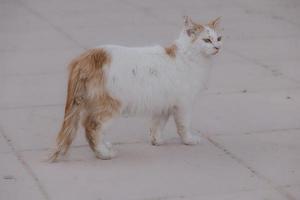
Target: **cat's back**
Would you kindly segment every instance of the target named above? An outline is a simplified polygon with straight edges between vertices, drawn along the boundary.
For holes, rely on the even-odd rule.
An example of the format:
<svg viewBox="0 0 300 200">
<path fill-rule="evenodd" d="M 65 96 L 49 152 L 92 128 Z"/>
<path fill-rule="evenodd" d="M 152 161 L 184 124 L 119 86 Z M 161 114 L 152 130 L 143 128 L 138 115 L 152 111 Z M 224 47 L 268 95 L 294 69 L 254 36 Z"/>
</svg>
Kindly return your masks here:
<svg viewBox="0 0 300 200">
<path fill-rule="evenodd" d="M 110 55 L 111 61 L 109 66 L 107 70 L 109 76 L 121 76 L 120 79 L 139 79 L 139 78 L 144 80 L 148 77 L 154 73 L 159 73 L 162 75 L 174 67 L 175 62 L 171 61 L 167 57 L 163 47 L 158 45 L 154 46 L 144 47 L 130 47 L 114 45 L 106 45 L 101 47 Z"/>
<path fill-rule="evenodd" d="M 101 48 L 105 50 L 109 53 L 113 55 L 122 55 L 120 54 L 127 55 L 127 56 L 131 54 L 136 55 L 134 54 L 139 55 L 143 54 L 146 55 L 155 55 L 163 53 L 163 47 L 159 45 L 150 46 L 140 47 L 133 47 L 117 45 L 101 45 L 103 46 L 99 46 L 96 48 Z"/>
</svg>

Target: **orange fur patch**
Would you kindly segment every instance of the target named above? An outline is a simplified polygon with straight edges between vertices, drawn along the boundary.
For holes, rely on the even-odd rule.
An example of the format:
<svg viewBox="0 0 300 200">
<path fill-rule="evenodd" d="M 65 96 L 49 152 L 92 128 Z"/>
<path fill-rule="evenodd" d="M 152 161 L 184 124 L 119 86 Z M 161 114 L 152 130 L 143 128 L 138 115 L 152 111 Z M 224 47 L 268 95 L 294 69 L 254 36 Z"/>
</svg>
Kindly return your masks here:
<svg viewBox="0 0 300 200">
<path fill-rule="evenodd" d="M 208 27 L 212 29 L 216 29 L 216 27 L 217 27 L 221 17 L 219 17 L 211 21 L 207 24 Z"/>
<path fill-rule="evenodd" d="M 165 49 L 165 53 L 172 58 L 175 58 L 176 56 L 177 48 L 176 44 L 172 44 L 171 46 L 163 48 Z"/>
<path fill-rule="evenodd" d="M 92 150 L 97 153 L 96 145 L 98 144 L 99 140 L 99 134 L 102 134 L 101 131 L 103 124 L 113 117 L 119 113 L 121 105 L 120 101 L 117 100 L 106 94 L 97 99 L 91 101 L 86 105 L 87 113 L 87 114 L 84 121 L 85 133 L 88 142 Z"/>
<path fill-rule="evenodd" d="M 192 22 L 193 24 L 193 28 L 191 30 L 195 33 L 201 33 L 204 29 L 204 27 L 200 24 L 199 24 Z M 198 38 L 198 34 L 191 34 L 192 40 L 192 42 L 195 42 Z"/>
<path fill-rule="evenodd" d="M 111 63 L 111 55 L 103 49 L 100 48 L 96 49 L 90 49 L 79 56 L 72 61 L 69 66 L 70 72 L 69 77 L 64 119 L 62 127 L 57 137 L 57 148 L 50 158 L 52 161 L 56 159 L 61 152 L 66 153 L 75 136 L 77 129 L 81 111 L 84 109 L 87 111 L 87 116 L 84 124 L 86 131 L 86 136 L 91 148 L 95 151 L 97 140 L 97 131 L 101 126 L 103 122 L 111 118 L 120 111 L 121 104 L 119 101 L 110 96 L 105 87 L 105 76 L 103 68 Z"/>
<path fill-rule="evenodd" d="M 195 30 L 200 33 L 201 32 L 205 29 L 204 28 L 201 24 L 196 24 L 195 22 L 194 27 L 195 25 Z"/>
</svg>

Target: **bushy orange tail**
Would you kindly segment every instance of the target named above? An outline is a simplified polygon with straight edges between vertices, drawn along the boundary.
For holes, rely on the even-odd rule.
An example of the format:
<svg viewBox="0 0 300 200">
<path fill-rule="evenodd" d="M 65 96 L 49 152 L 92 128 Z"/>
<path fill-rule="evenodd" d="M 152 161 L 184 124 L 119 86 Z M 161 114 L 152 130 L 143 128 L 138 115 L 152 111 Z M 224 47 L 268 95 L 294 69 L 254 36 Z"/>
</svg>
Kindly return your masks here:
<svg viewBox="0 0 300 200">
<path fill-rule="evenodd" d="M 80 113 L 87 101 L 87 94 L 90 88 L 97 87 L 99 92 L 101 92 L 100 88 L 103 83 L 103 73 L 102 66 L 110 62 L 110 58 L 108 54 L 102 49 L 92 49 L 87 51 L 72 61 L 70 65 L 70 70 L 68 86 L 67 97 L 65 109 L 65 114 L 63 124 L 61 129 L 56 139 L 57 145 L 56 149 L 49 158 L 49 161 L 55 161 L 61 153 L 65 154 L 68 150 L 76 134 L 80 117 Z"/>
<path fill-rule="evenodd" d="M 68 84 L 67 98 L 66 102 L 64 120 L 60 131 L 56 139 L 57 146 L 55 151 L 50 155 L 49 161 L 55 161 L 60 154 L 60 153 L 65 154 L 68 150 L 76 134 L 80 117 L 80 113 L 82 106 L 84 98 L 84 85 L 85 85 L 83 77 L 80 77 L 80 70 L 77 66 L 77 62 L 70 63 L 70 72 Z"/>
</svg>

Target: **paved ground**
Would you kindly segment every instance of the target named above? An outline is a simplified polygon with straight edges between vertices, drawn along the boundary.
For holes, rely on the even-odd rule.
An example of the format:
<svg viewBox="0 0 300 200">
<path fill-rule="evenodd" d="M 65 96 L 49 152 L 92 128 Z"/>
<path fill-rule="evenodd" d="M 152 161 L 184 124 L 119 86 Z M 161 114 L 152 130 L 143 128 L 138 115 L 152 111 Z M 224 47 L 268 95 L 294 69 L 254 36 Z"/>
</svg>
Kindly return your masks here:
<svg viewBox="0 0 300 200">
<path fill-rule="evenodd" d="M 154 0 L 150 1 L 118 0 L 54 0 L 50 1 L 30 0 L 0 0 L 0 171 L 0 200 L 30 199 L 34 200 L 51 199 L 56 200 L 77 199 L 100 200 L 234 200 L 295 200 L 300 198 L 300 34 L 300 2 L 296 0 L 214 0 L 166 1 Z M 194 147 L 183 146 L 174 132 L 173 121 L 169 124 L 166 133 L 167 145 L 155 148 L 150 145 L 145 121 L 138 119 L 122 119 L 111 131 L 110 137 L 119 153 L 117 158 L 110 161 L 96 160 L 80 133 L 68 157 L 61 162 L 50 164 L 43 161 L 53 144 L 63 116 L 67 75 L 66 66 L 70 59 L 86 48 L 108 43 L 135 46 L 154 44 L 168 44 L 178 35 L 182 21 L 181 16 L 188 14 L 203 21 L 219 16 L 223 16 L 224 36 L 224 49 L 216 59 L 209 88 L 197 103 L 193 120 L 193 129 L 204 137 L 202 144 Z"/>
</svg>

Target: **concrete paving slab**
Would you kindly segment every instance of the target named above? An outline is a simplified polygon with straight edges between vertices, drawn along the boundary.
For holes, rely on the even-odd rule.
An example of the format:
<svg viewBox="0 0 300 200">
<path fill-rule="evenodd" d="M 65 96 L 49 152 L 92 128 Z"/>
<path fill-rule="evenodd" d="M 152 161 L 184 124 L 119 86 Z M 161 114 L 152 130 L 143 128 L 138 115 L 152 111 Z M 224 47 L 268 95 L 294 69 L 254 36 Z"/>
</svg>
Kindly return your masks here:
<svg viewBox="0 0 300 200">
<path fill-rule="evenodd" d="M 253 190 L 237 192 L 234 192 L 230 194 L 224 194 L 218 195 L 220 194 L 204 195 L 191 197 L 189 196 L 184 196 L 183 198 L 179 197 L 180 198 L 174 198 L 176 200 L 184 199 L 189 200 L 210 199 L 208 200 L 236 200 L 240 199 L 247 200 L 254 200 L 252 199 L 259 200 L 266 200 L 270 199 L 275 200 L 280 200 L 287 199 L 287 198 L 279 194 L 278 193 L 277 191 L 270 189 L 271 190 L 263 189 L 265 190 L 261 190 L 257 189 L 259 190 Z M 170 198 L 171 199 L 173 200 L 173 198 Z"/>
<path fill-rule="evenodd" d="M 60 98 L 65 96 L 66 92 L 67 78 L 66 74 L 56 74 L 52 75 L 46 74 L 30 76 L 15 76 L 1 77 L 0 82 L 0 91 L 3 96 L 0 100 L 0 107 L 3 108 L 23 106 L 44 105 L 55 104 L 59 104 L 65 102 L 64 98 Z M 57 88 L 64 88 L 61 90 L 57 90 Z"/>
<path fill-rule="evenodd" d="M 9 137 L 17 150 L 28 150 L 44 148 L 54 147 L 55 138 L 61 124 L 62 114 L 60 117 L 61 112 L 63 112 L 63 107 L 58 108 L 60 109 L 50 107 L 48 108 L 44 108 L 40 110 L 34 109 L 29 109 L 3 110 L 1 117 L 1 125 L 3 130 Z"/>
<path fill-rule="evenodd" d="M 288 69 L 285 70 L 288 77 L 286 78 L 281 76 L 279 66 L 276 71 L 275 66 L 272 72 L 252 63 L 243 62 L 239 62 L 219 63 L 213 68 L 211 74 L 211 78 L 208 85 L 208 91 L 217 93 L 226 92 L 249 91 L 256 92 L 270 90 L 287 88 L 288 89 L 294 88 L 298 88 L 300 85 L 296 84 L 293 80 L 290 80 L 291 74 L 294 70 L 293 65 Z M 278 74 L 278 76 L 274 76 L 274 73 Z M 237 76 L 233 75 L 235 74 L 240 74 Z"/>
<path fill-rule="evenodd" d="M 299 199 L 300 197 L 300 186 L 298 185 L 290 185 L 292 186 L 283 187 L 283 189 L 289 192 L 295 199 Z"/>
<path fill-rule="evenodd" d="M 63 5 L 58 9 L 55 3 L 35 1 L 27 1 L 26 4 L 44 15 L 50 22 L 55 24 L 62 30 L 67 32 L 76 40 L 88 47 L 93 47 L 102 44 L 113 43 L 117 43 L 121 45 L 141 45 L 146 43 L 142 43 L 143 38 L 147 38 L 146 35 L 148 31 L 143 29 L 150 25 L 153 29 L 148 35 L 153 35 L 157 32 L 153 31 L 155 28 L 155 21 L 150 17 L 145 17 L 143 13 L 135 7 L 119 1 L 95 1 L 88 4 L 84 1 L 76 1 L 76 3 L 72 2 Z M 79 8 L 84 14 L 84 16 L 75 14 L 78 10 Z M 166 29 L 160 32 L 170 33 L 170 30 Z M 108 15 L 106 10 L 110 10 L 112 14 Z M 156 23 L 162 27 L 167 24 Z M 139 21 L 140 18 L 146 19 L 142 21 Z M 160 42 L 153 39 L 152 42 Z M 72 4 L 72 6 L 68 5 Z M 171 27 L 167 25 L 167 27 Z"/>
<path fill-rule="evenodd" d="M 0 40 L 1 44 L 0 51 L 7 51 L 14 52 L 19 51 L 38 50 L 42 51 L 52 49 L 65 49 L 78 47 L 74 43 L 74 41 L 71 41 L 64 36 L 59 30 L 53 28 L 50 24 L 45 22 L 41 16 L 37 16 L 35 12 L 26 8 L 18 1 L 10 1 L 3 4 L 0 9 L 1 13 L 0 16 L 6 20 L 1 20 L 0 24 L 3 31 L 0 32 Z"/>
<path fill-rule="evenodd" d="M 0 127 L 10 140 L 10 148 L 5 140 L 0 134 L 0 199 L 115 199 L 147 200 L 162 199 L 168 200 L 185 199 L 220 199 L 231 200 L 242 199 L 275 200 L 280 199 L 298 200 L 299 171 L 298 147 L 299 111 L 299 37 L 300 31 L 299 12 L 300 4 L 298 0 L 253 0 L 205 1 L 200 0 L 180 1 L 93 0 L 88 3 L 84 0 L 56 0 L 50 1 L 28 0 L 1 0 L 0 5 Z M 102 161 L 95 158 L 88 147 L 81 128 L 71 150 L 70 155 L 60 163 L 50 164 L 43 162 L 53 144 L 61 123 L 63 115 L 67 77 L 66 64 L 86 47 L 92 47 L 103 44 L 115 44 L 131 46 L 140 46 L 157 44 L 168 45 L 177 37 L 182 26 L 182 15 L 191 15 L 195 20 L 204 21 L 222 15 L 223 37 L 224 47 L 219 55 L 215 58 L 211 84 L 195 106 L 192 126 L 196 134 L 200 133 L 217 141 L 224 149 L 204 139 L 201 145 L 190 147 L 181 145 L 172 120 L 167 126 L 165 133 L 166 145 L 156 148 L 150 145 L 146 119 L 118 119 L 106 137 L 115 144 L 119 154 L 116 159 L 109 161 Z"/>
<path fill-rule="evenodd" d="M 197 106 L 195 106 L 192 126 L 196 129 L 200 130 L 202 133 L 215 134 L 237 134 L 269 130 L 299 128 L 299 124 L 300 116 L 298 111 L 299 109 L 299 90 L 274 90 L 276 91 L 254 92 L 236 93 L 228 94 L 210 95 L 204 96 L 197 101 Z M 250 106 L 255 104 L 255 110 Z"/>
<path fill-rule="evenodd" d="M 9 51 L 1 52 L 0 56 L 1 62 L 2 60 L 2 65 L 0 69 L 0 77 L 15 76 L 20 76 L 24 75 L 30 76 L 50 74 L 50 75 L 57 74 L 67 74 L 67 66 L 74 57 L 82 53 L 82 48 L 77 48 L 73 49 L 61 49 L 42 51 L 35 50 L 29 51 L 17 51 L 13 53 Z M 11 56 L 13 54 L 13 59 Z"/>
<path fill-rule="evenodd" d="M 225 2 L 223 1 L 213 0 L 208 2 L 202 1 L 190 1 L 186 2 L 180 1 L 172 1 L 171 3 L 167 1 L 161 2 L 159 0 L 155 0 L 151 2 L 147 1 L 139 1 L 137 2 L 133 0 L 129 0 L 128 3 L 129 4 L 136 7 L 141 11 L 145 11 L 145 16 L 154 18 L 158 21 L 160 21 L 178 26 L 180 26 L 181 16 L 188 15 L 192 16 L 196 21 L 200 22 L 205 23 L 212 19 L 218 17 L 216 16 L 221 16 L 226 18 L 226 13 L 230 12 L 235 13 L 241 13 L 241 9 L 234 4 L 231 0 Z M 155 6 L 159 4 L 161 6 Z M 201 15 L 198 14 L 201 13 Z"/>
<path fill-rule="evenodd" d="M 240 41 L 233 41 L 226 44 L 227 48 L 240 55 L 248 60 L 253 62 L 257 61 L 266 65 L 266 67 L 271 64 L 275 64 L 279 61 L 284 61 L 288 62 L 291 60 L 300 60 L 297 52 L 300 47 L 300 40 L 297 38 L 286 37 L 282 38 L 271 39 L 265 38 L 254 40 L 244 40 L 242 45 L 240 45 Z"/>
<path fill-rule="evenodd" d="M 224 33 L 230 37 L 234 41 L 238 41 L 242 39 L 246 40 L 261 39 L 265 39 L 285 37 L 291 37 L 296 38 L 299 33 L 300 29 L 296 26 L 290 23 L 283 23 L 282 20 L 279 20 L 269 15 L 266 15 L 263 11 L 262 13 L 246 8 L 241 7 L 237 6 L 240 8 L 239 12 L 234 12 L 232 15 L 224 17 L 225 28 Z M 263 41 L 257 46 L 263 46 Z M 233 23 L 227 23 L 225 22 L 235 22 Z M 277 28 L 280 26 L 280 29 Z M 260 21 L 260 23 L 256 22 Z"/>
<path fill-rule="evenodd" d="M 247 9 L 250 13 L 254 13 L 262 15 L 271 17 L 272 18 L 283 22 L 284 23 L 289 23 L 294 25 L 300 27 L 299 18 L 300 17 L 299 10 L 300 5 L 299 1 L 295 0 L 283 1 L 262 1 L 260 2 L 262 6 L 257 6 L 253 5 L 253 2 L 247 0 L 245 1 L 237 1 L 243 8 Z M 290 10 L 287 13 L 286 10 Z"/>
<path fill-rule="evenodd" d="M 0 199 L 10 200 L 23 199 L 41 199 L 39 200 L 45 199 L 41 193 L 30 175 L 29 176 L 23 167 L 14 155 L 10 153 L 0 153 L 1 164 L 0 167 Z"/>
<path fill-rule="evenodd" d="M 73 48 L 73 49 L 77 47 L 74 43 L 68 40 L 65 40 L 64 36 L 50 28 L 47 29 L 45 28 L 41 30 L 23 33 L 21 31 L 15 32 L 10 33 L 9 31 L 8 33 L 2 32 L 0 34 L 0 38 L 1 44 L 0 51 L 9 51 L 13 52 L 23 50 L 21 51 L 36 50 L 43 51 L 46 49 L 66 49 Z"/>
<path fill-rule="evenodd" d="M 262 174 L 263 176 L 272 181 L 275 185 L 280 186 L 298 184 L 300 183 L 300 171 L 298 170 L 300 167 L 300 161 L 298 152 L 300 151 L 298 143 L 299 139 L 300 139 L 299 130 L 292 130 L 290 131 L 281 131 L 268 133 L 254 134 L 243 134 L 232 136 L 211 136 L 212 139 L 216 141 L 233 154 L 240 158 L 258 173 Z"/>
<path fill-rule="evenodd" d="M 119 157 L 109 161 L 105 161 L 96 159 L 88 148 L 73 148 L 69 155 L 65 160 L 58 163 L 49 164 L 39 161 L 46 152 L 24 152 L 22 153 L 30 165 L 40 178 L 49 193 L 53 199 L 80 199 L 84 198 L 91 199 L 153 199 L 161 197 L 170 197 L 187 196 L 212 195 L 217 192 L 220 194 L 229 194 L 246 190 L 268 188 L 268 186 L 260 181 L 248 170 L 242 167 L 237 163 L 233 162 L 220 151 L 207 142 L 201 145 L 192 147 L 182 145 L 174 144 L 158 147 L 142 144 L 115 145 Z M 48 177 L 49 173 L 54 175 Z"/>
<path fill-rule="evenodd" d="M 288 62 L 286 61 L 279 61 L 271 65 L 270 64 L 270 69 L 274 76 L 282 76 L 286 77 L 290 80 L 292 80 L 298 84 L 296 85 L 299 85 L 300 79 L 300 75 L 299 60 L 289 60 Z"/>
</svg>

